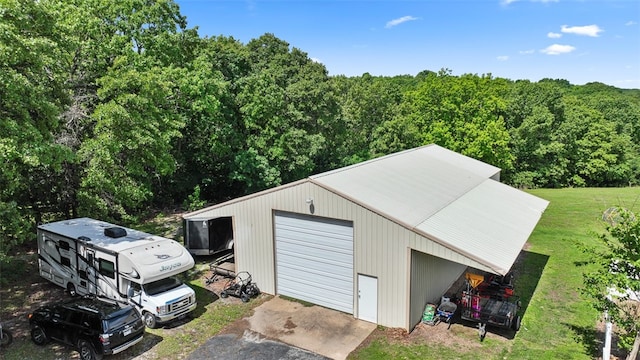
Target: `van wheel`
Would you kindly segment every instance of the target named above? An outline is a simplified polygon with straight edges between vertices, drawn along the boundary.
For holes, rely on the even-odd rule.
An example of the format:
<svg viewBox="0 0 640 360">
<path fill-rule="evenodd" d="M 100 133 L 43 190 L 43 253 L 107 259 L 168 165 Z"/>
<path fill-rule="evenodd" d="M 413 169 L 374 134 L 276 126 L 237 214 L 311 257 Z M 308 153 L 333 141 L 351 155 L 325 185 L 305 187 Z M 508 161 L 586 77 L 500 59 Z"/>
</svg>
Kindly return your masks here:
<svg viewBox="0 0 640 360">
<path fill-rule="evenodd" d="M 143 320 L 146 327 L 153 329 L 156 328 L 157 324 L 157 323 L 156 319 L 154 315 L 148 312 L 144 312 L 143 316 Z"/>
<path fill-rule="evenodd" d="M 67 293 L 72 297 L 73 297 L 77 296 L 77 292 L 74 285 L 72 283 L 68 283 L 67 288 Z"/>
<path fill-rule="evenodd" d="M 91 344 L 87 341 L 83 339 L 79 339 L 77 345 L 78 351 L 80 355 L 80 359 L 85 360 L 99 360 L 103 359 L 101 354 L 97 354 L 95 350 Z"/>
</svg>

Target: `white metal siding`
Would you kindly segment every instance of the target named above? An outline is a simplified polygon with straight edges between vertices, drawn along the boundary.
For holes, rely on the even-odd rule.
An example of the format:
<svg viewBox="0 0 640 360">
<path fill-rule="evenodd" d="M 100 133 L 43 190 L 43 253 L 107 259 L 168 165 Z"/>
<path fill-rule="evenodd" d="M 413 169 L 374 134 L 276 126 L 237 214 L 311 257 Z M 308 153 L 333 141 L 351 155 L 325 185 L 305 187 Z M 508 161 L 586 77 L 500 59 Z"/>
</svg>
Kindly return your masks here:
<svg viewBox="0 0 640 360">
<path fill-rule="evenodd" d="M 440 298 L 467 268 L 467 266 L 413 250 L 411 252 L 411 290 L 409 324 L 411 328 L 420 322 L 426 303 L 438 304 Z"/>
<path fill-rule="evenodd" d="M 275 228 L 277 293 L 352 314 L 353 310 L 353 228 L 351 222 L 282 212 L 275 212 Z"/>
</svg>

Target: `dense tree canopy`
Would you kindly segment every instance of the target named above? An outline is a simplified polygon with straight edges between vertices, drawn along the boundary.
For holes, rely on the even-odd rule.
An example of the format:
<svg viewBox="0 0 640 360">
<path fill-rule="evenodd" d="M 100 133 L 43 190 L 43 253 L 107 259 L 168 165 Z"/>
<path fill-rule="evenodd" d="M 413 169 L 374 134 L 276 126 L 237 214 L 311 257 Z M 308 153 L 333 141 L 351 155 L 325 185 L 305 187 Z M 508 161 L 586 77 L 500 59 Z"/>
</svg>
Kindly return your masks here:
<svg viewBox="0 0 640 360">
<path fill-rule="evenodd" d="M 32 239 L 35 223 L 64 217 L 91 216 L 126 223 L 154 208 L 221 201 L 404 149 L 434 143 L 502 168 L 502 181 L 520 187 L 617 186 L 640 184 L 640 90 L 624 90 L 602 84 L 573 85 L 565 80 L 544 79 L 538 82 L 497 78 L 489 74 L 452 76 L 452 70 L 424 71 L 414 76 L 379 77 L 366 73 L 357 77 L 329 76 L 323 64 L 314 61 L 303 51 L 269 33 L 243 44 L 230 36 L 200 37 L 195 29 L 188 28 L 178 6 L 171 0 L 131 0 L 112 2 L 93 0 L 0 0 L 0 221 L 1 257 L 17 244 Z"/>
</svg>

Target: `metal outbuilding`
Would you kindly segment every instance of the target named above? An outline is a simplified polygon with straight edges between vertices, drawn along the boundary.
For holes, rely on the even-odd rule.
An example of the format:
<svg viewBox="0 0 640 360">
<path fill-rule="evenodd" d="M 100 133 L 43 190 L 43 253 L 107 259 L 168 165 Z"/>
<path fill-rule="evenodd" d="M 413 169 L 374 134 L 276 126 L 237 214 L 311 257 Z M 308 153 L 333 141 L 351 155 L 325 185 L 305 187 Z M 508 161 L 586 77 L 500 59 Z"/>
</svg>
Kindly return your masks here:
<svg viewBox="0 0 640 360">
<path fill-rule="evenodd" d="M 436 301 L 469 268 L 505 275 L 510 269 L 547 206 L 547 201 L 498 182 L 501 169 L 435 145 L 426 145 L 324 173 L 183 215 L 186 221 L 195 222 L 227 217 L 233 236 L 236 267 L 238 271 L 249 271 L 263 292 L 288 296 L 352 314 L 358 318 L 386 326 L 412 329 L 420 320 L 426 303 Z"/>
</svg>

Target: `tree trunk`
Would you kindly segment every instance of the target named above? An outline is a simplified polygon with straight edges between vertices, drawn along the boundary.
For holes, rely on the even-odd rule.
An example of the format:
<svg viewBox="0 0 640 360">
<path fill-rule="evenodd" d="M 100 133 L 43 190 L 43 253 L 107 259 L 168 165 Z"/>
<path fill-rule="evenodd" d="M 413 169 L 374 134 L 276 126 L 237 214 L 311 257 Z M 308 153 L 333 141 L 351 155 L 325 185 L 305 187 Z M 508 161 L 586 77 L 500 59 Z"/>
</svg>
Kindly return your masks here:
<svg viewBox="0 0 640 360">
<path fill-rule="evenodd" d="M 637 332 L 636 337 L 634 341 L 633 347 L 631 351 L 627 357 L 627 360 L 637 360 L 638 354 L 640 347 L 640 332 Z"/>
</svg>

